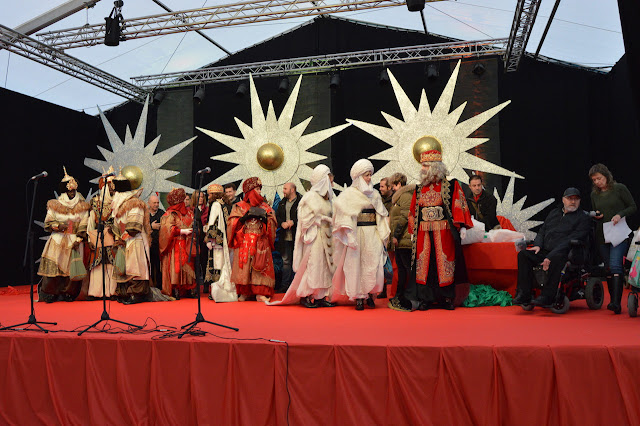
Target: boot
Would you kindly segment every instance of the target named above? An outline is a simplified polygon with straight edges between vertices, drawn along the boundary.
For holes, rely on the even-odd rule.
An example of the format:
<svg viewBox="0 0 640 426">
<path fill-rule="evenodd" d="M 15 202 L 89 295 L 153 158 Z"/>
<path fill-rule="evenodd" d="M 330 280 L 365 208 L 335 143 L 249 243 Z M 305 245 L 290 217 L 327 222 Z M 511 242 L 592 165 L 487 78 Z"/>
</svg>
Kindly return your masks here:
<svg viewBox="0 0 640 426">
<path fill-rule="evenodd" d="M 609 285 L 609 290 L 611 301 L 607 306 L 607 309 L 612 311 L 616 314 L 621 314 L 621 301 L 623 289 L 622 276 L 620 275 L 613 275 L 613 276 Z"/>
</svg>

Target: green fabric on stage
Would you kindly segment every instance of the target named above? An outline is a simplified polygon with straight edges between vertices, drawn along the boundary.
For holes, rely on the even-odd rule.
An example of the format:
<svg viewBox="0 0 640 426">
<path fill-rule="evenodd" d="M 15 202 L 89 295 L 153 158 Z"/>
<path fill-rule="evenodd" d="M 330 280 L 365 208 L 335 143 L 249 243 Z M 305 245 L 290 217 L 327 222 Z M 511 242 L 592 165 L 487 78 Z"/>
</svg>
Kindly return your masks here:
<svg viewBox="0 0 640 426">
<path fill-rule="evenodd" d="M 468 297 L 465 300 L 462 305 L 464 307 L 496 306 L 512 306 L 512 297 L 507 291 L 499 291 L 488 285 L 471 285 Z"/>
</svg>

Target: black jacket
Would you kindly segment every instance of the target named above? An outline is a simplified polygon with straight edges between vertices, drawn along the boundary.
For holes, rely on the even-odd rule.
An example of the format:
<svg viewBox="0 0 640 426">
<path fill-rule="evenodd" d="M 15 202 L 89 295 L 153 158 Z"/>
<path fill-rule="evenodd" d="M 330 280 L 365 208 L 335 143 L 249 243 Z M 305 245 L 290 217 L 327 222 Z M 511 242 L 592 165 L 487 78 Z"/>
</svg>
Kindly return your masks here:
<svg viewBox="0 0 640 426">
<path fill-rule="evenodd" d="M 285 230 L 281 228 L 281 224 L 286 221 L 286 205 L 287 199 L 283 198 L 278 205 L 276 213 L 276 217 L 278 228 L 277 232 L 279 241 L 284 241 L 284 232 Z M 297 211 L 299 203 L 302 197 L 300 193 L 296 192 L 296 199 L 291 207 L 290 214 L 290 219 L 294 222 L 294 226 L 290 228 L 292 232 L 295 241 L 295 237 L 297 225 Z"/>
<path fill-rule="evenodd" d="M 549 252 L 546 257 L 550 259 L 554 257 L 566 258 L 569 252 L 571 240 L 588 241 L 588 236 L 591 230 L 591 219 L 586 212 L 579 208 L 575 212 L 564 214 L 563 207 L 557 207 L 551 211 L 540 228 L 534 241 L 534 246 L 538 246 L 543 250 L 548 250 Z"/>
<path fill-rule="evenodd" d="M 497 201 L 494 196 L 483 189 L 483 190 L 477 202 L 475 200 L 472 193 L 470 197 L 467 197 L 467 201 L 471 212 L 475 219 L 485 224 L 485 230 L 488 231 L 496 227 L 499 223 L 496 215 Z"/>
</svg>

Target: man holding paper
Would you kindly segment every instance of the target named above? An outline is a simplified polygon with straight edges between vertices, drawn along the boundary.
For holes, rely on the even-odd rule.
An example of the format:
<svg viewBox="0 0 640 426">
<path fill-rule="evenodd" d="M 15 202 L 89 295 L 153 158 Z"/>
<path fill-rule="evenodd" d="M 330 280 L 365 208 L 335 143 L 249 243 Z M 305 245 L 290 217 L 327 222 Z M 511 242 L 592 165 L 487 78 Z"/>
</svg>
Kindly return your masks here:
<svg viewBox="0 0 640 426">
<path fill-rule="evenodd" d="M 621 300 L 623 288 L 623 258 L 629 247 L 629 235 L 631 231 L 626 224 L 626 217 L 636 212 L 637 208 L 630 192 L 625 185 L 616 182 L 608 168 L 602 164 L 595 164 L 589 171 L 589 176 L 593 184 L 593 189 L 591 193 L 591 201 L 593 210 L 598 214 L 594 217 L 599 220 L 596 232 L 596 236 L 602 258 L 609 272 L 607 279 L 609 292 L 611 301 L 606 308 L 617 314 L 621 314 Z"/>
</svg>

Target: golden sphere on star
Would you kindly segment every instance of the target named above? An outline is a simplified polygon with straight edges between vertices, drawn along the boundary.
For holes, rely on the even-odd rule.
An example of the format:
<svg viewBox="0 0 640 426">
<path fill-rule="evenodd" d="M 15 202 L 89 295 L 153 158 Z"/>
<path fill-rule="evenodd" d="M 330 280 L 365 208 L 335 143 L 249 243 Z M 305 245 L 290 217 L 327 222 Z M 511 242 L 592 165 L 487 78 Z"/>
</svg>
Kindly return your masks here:
<svg viewBox="0 0 640 426">
<path fill-rule="evenodd" d="M 420 158 L 422 153 L 426 151 L 432 150 L 436 150 L 442 153 L 442 146 L 440 142 L 436 137 L 432 136 L 423 136 L 416 141 L 413 146 L 413 155 L 416 161 L 420 164 Z"/>
<path fill-rule="evenodd" d="M 121 172 L 124 177 L 130 182 L 132 190 L 137 189 L 140 187 L 143 181 L 143 174 L 142 170 L 138 167 L 133 165 L 129 165 L 122 168 Z"/>
<path fill-rule="evenodd" d="M 268 143 L 263 145 L 258 149 L 257 154 L 257 161 L 260 166 L 261 167 L 266 170 L 271 171 L 278 169 L 282 164 L 284 160 L 284 152 L 280 146 L 274 143 Z"/>
</svg>

